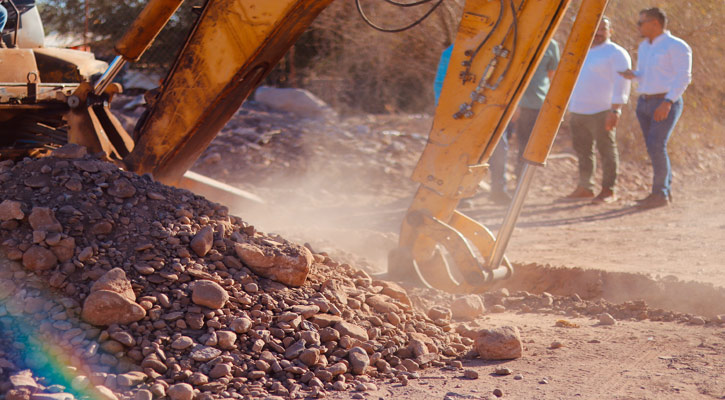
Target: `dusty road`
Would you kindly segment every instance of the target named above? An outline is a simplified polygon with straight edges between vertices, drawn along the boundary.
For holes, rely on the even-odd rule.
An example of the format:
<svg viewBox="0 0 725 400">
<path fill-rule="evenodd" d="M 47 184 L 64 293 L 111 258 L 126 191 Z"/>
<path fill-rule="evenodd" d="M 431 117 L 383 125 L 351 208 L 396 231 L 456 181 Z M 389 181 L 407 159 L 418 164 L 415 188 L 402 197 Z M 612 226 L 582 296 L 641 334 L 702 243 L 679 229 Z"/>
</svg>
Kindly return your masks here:
<svg viewBox="0 0 725 400">
<path fill-rule="evenodd" d="M 498 285 L 512 291 L 549 292 L 563 298 L 576 294 L 587 300 L 625 303 L 642 299 L 654 310 L 684 313 L 673 319 L 657 321 L 653 314 L 618 320 L 614 326 L 601 326 L 596 313 L 574 313 L 551 309 L 508 309 L 501 313 L 486 312 L 475 323 L 483 327 L 513 325 L 520 328 L 525 345 L 524 357 L 513 361 L 492 363 L 473 358 L 464 362 L 463 367 L 478 372 L 479 379 L 463 379 L 463 369 L 429 369 L 403 387 L 400 383 L 380 383 L 377 393 L 329 393 L 331 398 L 492 399 L 497 388 L 505 399 L 605 399 L 725 398 L 725 331 L 720 323 L 725 310 L 725 212 L 722 155 L 711 155 L 707 164 L 695 166 L 675 166 L 674 203 L 666 208 L 643 211 L 634 208 L 635 200 L 647 195 L 651 173 L 647 164 L 622 163 L 618 202 L 610 204 L 564 203 L 557 201 L 573 188 L 577 164 L 563 145 L 545 168 L 539 169 L 508 249 L 508 256 L 516 265 L 516 278 Z M 400 222 L 416 186 L 407 179 L 417 159 L 408 155 L 419 152 L 424 144 L 425 119 L 409 118 L 404 121 L 360 121 L 305 131 L 305 139 L 285 140 L 285 128 L 266 144 L 228 156 L 223 147 L 230 139 L 222 139 L 208 151 L 215 162 L 199 164 L 201 171 L 254 190 L 270 201 L 264 209 L 246 208 L 245 218 L 260 227 L 312 245 L 374 272 L 384 270 L 386 253 L 395 246 Z M 506 209 L 489 201 L 485 189 L 479 195 L 462 203 L 459 209 L 497 231 Z M 266 169 L 288 179 L 263 181 L 254 161 L 262 159 Z M 493 370 L 504 365 L 512 370 L 511 376 L 496 376 Z M 562 318 L 579 327 L 563 328 L 554 325 Z M 343 136 L 329 132 L 337 129 L 348 130 Z M 257 186 L 248 184 L 257 178 Z M 551 348 L 558 341 L 562 347 Z"/>
</svg>

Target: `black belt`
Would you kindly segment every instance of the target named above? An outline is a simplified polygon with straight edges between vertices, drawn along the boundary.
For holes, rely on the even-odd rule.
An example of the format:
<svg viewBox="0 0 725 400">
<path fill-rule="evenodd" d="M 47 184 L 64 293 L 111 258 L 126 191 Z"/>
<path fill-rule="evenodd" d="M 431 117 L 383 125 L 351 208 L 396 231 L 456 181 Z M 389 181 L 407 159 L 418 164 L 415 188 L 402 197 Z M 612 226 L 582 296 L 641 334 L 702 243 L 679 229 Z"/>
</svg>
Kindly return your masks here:
<svg viewBox="0 0 725 400">
<path fill-rule="evenodd" d="M 644 94 L 640 95 L 640 97 L 646 100 L 654 99 L 658 99 L 665 98 L 666 94 L 667 93 L 660 93 L 656 94 Z"/>
</svg>

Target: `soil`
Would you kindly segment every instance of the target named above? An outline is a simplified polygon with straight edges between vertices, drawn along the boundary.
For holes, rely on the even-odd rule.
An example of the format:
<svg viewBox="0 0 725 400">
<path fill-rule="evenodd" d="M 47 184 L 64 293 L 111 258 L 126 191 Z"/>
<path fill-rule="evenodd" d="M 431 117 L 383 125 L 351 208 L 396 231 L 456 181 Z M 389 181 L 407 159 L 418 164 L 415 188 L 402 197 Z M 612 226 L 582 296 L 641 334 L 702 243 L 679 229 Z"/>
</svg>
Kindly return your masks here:
<svg viewBox="0 0 725 400">
<path fill-rule="evenodd" d="M 606 301 L 616 305 L 644 299 L 645 309 L 677 313 L 681 317 L 659 320 L 654 313 L 618 317 L 615 326 L 600 325 L 597 313 L 582 314 L 569 310 L 510 308 L 501 313 L 486 312 L 477 322 L 485 326 L 517 325 L 526 344 L 522 359 L 493 363 L 474 358 L 465 361 L 462 367 L 478 372 L 478 379 L 464 379 L 462 369 L 431 369 L 421 372 L 421 379 L 385 384 L 375 393 L 366 392 L 364 398 L 435 398 L 461 399 L 494 397 L 493 389 L 500 389 L 504 398 L 584 398 L 588 399 L 725 398 L 725 331 L 722 324 L 725 312 L 725 245 L 725 218 L 723 149 L 702 149 L 697 165 L 674 165 L 673 203 L 667 207 L 644 211 L 636 208 L 636 200 L 647 196 L 652 174 L 647 160 L 622 159 L 617 191 L 619 200 L 611 204 L 564 203 L 559 200 L 575 187 L 576 163 L 565 131 L 558 139 L 547 166 L 539 168 L 507 253 L 515 268 L 514 278 L 499 283 L 496 288 L 540 294 L 547 292 L 559 298 L 574 296 L 591 302 Z M 193 169 L 253 192 L 265 198 L 267 205 L 238 204 L 236 212 L 261 230 L 277 232 L 376 273 L 386 270 L 386 252 L 395 247 L 399 225 L 416 187 L 408 178 L 425 143 L 431 117 L 423 115 L 355 117 L 324 121 L 307 120 L 265 109 L 251 102 L 241 110 Z M 479 194 L 462 202 L 459 209 L 497 232 L 507 208 L 489 201 L 485 182 Z M 493 374 L 495 368 L 506 366 L 514 372 L 506 377 Z M 328 393 L 331 398 L 363 397 L 354 393 Z M 570 321 L 576 328 L 556 327 L 559 319 Z M 431 301 L 444 294 L 421 295 Z"/>
</svg>

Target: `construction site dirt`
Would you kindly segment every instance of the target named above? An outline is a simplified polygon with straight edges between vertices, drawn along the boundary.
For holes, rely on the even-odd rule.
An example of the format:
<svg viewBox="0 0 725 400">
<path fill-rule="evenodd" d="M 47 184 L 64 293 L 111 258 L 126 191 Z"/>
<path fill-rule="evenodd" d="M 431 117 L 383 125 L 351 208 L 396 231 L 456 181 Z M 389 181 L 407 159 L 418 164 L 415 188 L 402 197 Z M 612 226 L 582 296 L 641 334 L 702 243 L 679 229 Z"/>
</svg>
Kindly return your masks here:
<svg viewBox="0 0 725 400">
<path fill-rule="evenodd" d="M 725 312 L 725 245 L 725 218 L 722 149 L 710 148 L 697 152 L 697 161 L 674 164 L 674 199 L 669 207 L 643 211 L 635 203 L 649 193 L 652 172 L 646 154 L 626 157 L 620 167 L 616 203 L 560 202 L 576 185 L 577 164 L 565 123 L 546 166 L 539 168 L 506 254 L 515 267 L 514 278 L 500 282 L 493 289 L 507 288 L 511 293 L 524 291 L 536 296 L 547 292 L 565 303 L 573 297 L 589 302 L 641 308 L 641 312 L 612 313 L 618 321 L 612 327 L 600 324 L 601 307 L 593 306 L 589 312 L 521 306 L 507 307 L 504 313 L 495 313 L 487 302 L 487 312 L 478 320 L 481 326 L 517 325 L 521 330 L 527 347 L 522 358 L 507 362 L 486 363 L 475 359 L 464 361 L 464 368 L 479 371 L 479 379 L 467 380 L 461 370 L 430 370 L 420 375 L 428 377 L 404 386 L 393 384 L 373 395 L 386 398 L 487 398 L 498 387 L 507 398 L 590 398 L 644 399 L 659 398 L 725 398 L 725 385 L 718 376 L 725 367 L 725 332 L 722 325 Z M 260 226 L 312 244 L 372 273 L 385 271 L 387 252 L 396 246 L 398 227 L 417 185 L 408 178 L 425 143 L 432 118 L 426 115 L 380 116 L 341 119 L 331 124 L 304 120 L 252 106 L 239 114 L 195 166 L 198 170 L 255 191 L 270 201 L 272 212 L 255 216 Z M 497 232 L 508 208 L 490 201 L 485 181 L 476 197 L 463 200 L 459 209 Z M 449 304 L 455 297 L 424 290 L 417 293 L 422 310 L 435 304 Z M 514 191 L 515 147 L 510 151 L 508 167 L 509 188 Z M 241 146 L 239 134 L 255 129 L 250 147 Z M 514 371 L 511 376 L 497 376 L 494 371 L 502 365 Z M 575 329 L 556 326 L 561 318 L 573 322 Z M 658 317 L 662 313 L 675 312 L 679 317 Z M 233 142 L 238 150 L 226 151 Z"/>
<path fill-rule="evenodd" d="M 117 169 L 73 148 L 41 160 L 3 163 L 0 169 L 2 231 L 3 270 L 0 279 L 0 322 L 7 333 L 0 341 L 0 391 L 6 399 L 76 398 L 139 399 L 166 396 L 172 399 L 262 398 L 549 399 L 572 398 L 596 399 L 725 398 L 725 245 L 725 216 L 722 149 L 708 149 L 697 163 L 675 166 L 674 201 L 669 207 L 640 211 L 634 201 L 647 195 L 651 174 L 646 159 L 622 162 L 617 202 L 602 204 L 559 202 L 575 185 L 576 163 L 562 134 L 548 163 L 537 174 L 507 251 L 515 274 L 471 298 L 403 282 L 389 283 L 374 277 L 387 269 L 387 253 L 396 246 L 399 226 L 417 185 L 408 178 L 426 141 L 431 118 L 425 115 L 302 118 L 248 102 L 200 158 L 193 170 L 257 194 L 265 203 L 244 202 L 222 206 Z M 518 332 L 522 352 L 509 360 L 483 358 L 477 345 L 481 333 L 507 327 Z M 125 293 L 128 320 L 95 327 L 89 297 L 113 290 Z M 490 201 L 485 183 L 478 194 L 461 202 L 460 210 L 497 232 L 507 208 Z M 291 270 L 306 262 L 310 272 L 303 284 L 280 285 L 278 276 L 253 268 L 250 254 L 281 258 Z M 127 112 L 126 122 L 132 124 L 138 113 Z M 58 340 L 58 347 L 37 338 Z M 512 161 L 508 172 L 514 190 Z"/>
</svg>

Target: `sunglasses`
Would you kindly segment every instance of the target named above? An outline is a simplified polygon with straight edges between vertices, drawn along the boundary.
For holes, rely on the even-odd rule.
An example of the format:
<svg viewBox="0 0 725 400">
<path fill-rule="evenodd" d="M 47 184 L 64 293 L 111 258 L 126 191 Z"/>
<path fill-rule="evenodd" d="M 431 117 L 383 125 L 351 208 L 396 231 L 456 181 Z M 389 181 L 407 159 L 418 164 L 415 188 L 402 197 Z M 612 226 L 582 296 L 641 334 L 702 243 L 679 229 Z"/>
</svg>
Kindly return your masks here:
<svg viewBox="0 0 725 400">
<path fill-rule="evenodd" d="M 638 27 L 643 25 L 644 23 L 652 21 L 652 19 L 647 19 L 645 20 L 638 20 L 636 24 L 637 24 Z"/>
</svg>

